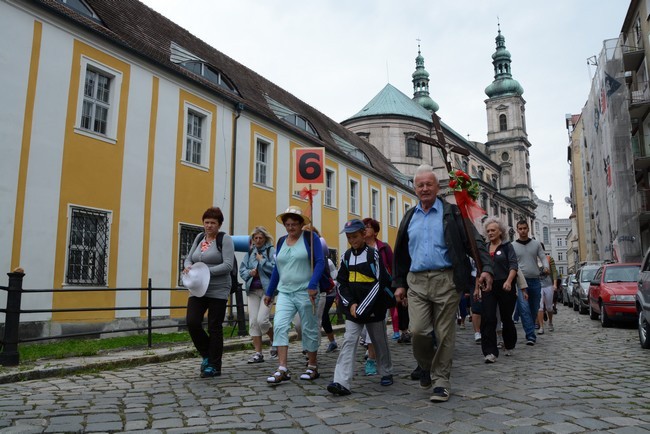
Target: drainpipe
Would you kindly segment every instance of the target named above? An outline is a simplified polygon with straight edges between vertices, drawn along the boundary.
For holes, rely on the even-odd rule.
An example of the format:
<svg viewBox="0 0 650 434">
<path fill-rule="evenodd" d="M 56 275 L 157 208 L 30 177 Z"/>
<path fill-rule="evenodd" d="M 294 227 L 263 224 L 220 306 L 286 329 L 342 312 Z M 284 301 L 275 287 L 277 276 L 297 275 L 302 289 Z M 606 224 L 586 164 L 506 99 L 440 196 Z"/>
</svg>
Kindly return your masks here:
<svg viewBox="0 0 650 434">
<path fill-rule="evenodd" d="M 234 202 L 235 196 L 236 166 L 236 161 L 237 129 L 238 123 L 237 121 L 241 115 L 241 113 L 244 109 L 243 103 L 237 103 L 235 106 L 235 115 L 233 121 L 233 134 L 231 150 L 231 165 L 230 196 L 229 230 L 230 235 L 234 235 L 234 222 L 235 206 Z"/>
</svg>

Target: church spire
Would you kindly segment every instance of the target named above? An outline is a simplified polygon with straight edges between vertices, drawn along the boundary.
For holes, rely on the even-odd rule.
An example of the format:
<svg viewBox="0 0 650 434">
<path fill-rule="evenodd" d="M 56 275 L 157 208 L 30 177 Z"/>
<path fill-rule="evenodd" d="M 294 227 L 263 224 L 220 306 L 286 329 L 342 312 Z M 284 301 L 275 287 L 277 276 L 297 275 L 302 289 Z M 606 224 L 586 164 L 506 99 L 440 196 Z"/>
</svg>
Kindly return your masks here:
<svg viewBox="0 0 650 434">
<path fill-rule="evenodd" d="M 500 25 L 498 23 L 498 34 L 495 39 L 496 43 L 496 52 L 492 55 L 494 70 L 494 80 L 485 90 L 486 95 L 491 98 L 496 97 L 510 95 L 522 95 L 524 91 L 522 87 L 517 81 L 512 78 L 511 67 L 511 54 L 506 48 L 504 36 L 501 34 Z"/>
<path fill-rule="evenodd" d="M 418 40 L 418 55 L 416 58 L 416 70 L 412 75 L 412 79 L 414 91 L 413 101 L 415 101 L 427 110 L 435 112 L 439 109 L 439 105 L 429 96 L 429 74 L 424 67 L 424 57 L 421 55 L 419 39 Z"/>
</svg>

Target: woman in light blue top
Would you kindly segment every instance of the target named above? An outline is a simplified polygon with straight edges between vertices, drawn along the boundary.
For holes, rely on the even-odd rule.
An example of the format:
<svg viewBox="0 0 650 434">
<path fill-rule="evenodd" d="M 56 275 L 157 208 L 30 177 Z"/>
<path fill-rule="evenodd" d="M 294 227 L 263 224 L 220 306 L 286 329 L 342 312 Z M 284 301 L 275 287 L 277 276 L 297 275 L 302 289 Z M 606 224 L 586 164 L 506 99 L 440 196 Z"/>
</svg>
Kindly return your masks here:
<svg viewBox="0 0 650 434">
<path fill-rule="evenodd" d="M 275 250 L 272 237 L 266 228 L 262 226 L 256 226 L 251 234 L 252 246 L 243 259 L 239 269 L 240 276 L 244 281 L 244 287 L 247 293 L 248 301 L 249 325 L 249 333 L 252 339 L 255 352 L 247 363 L 259 363 L 265 361 L 262 352 L 262 335 L 267 334 L 272 344 L 273 340 L 273 331 L 270 320 L 270 308 L 262 302 L 265 291 L 268 287 L 275 262 Z M 272 359 L 277 358 L 277 349 L 272 346 L 270 354 Z"/>
<path fill-rule="evenodd" d="M 300 316 L 303 333 L 303 347 L 307 350 L 308 360 L 307 371 L 299 377 L 304 380 L 313 380 L 318 378 L 317 359 L 319 328 L 315 305 L 319 292 L 319 281 L 323 275 L 325 264 L 320 239 L 314 232 L 302 230 L 303 226 L 310 223 L 309 218 L 303 215 L 298 207 L 291 207 L 277 217 L 278 221 L 282 222 L 287 232 L 287 236 L 280 238 L 276 247 L 276 263 L 264 300 L 267 306 L 271 305 L 276 289 L 278 293 L 274 323 L 274 346 L 278 348 L 279 367 L 273 375 L 267 378 L 268 384 L 278 384 L 291 378 L 287 365 L 288 337 L 291 321 L 297 312 Z"/>
</svg>

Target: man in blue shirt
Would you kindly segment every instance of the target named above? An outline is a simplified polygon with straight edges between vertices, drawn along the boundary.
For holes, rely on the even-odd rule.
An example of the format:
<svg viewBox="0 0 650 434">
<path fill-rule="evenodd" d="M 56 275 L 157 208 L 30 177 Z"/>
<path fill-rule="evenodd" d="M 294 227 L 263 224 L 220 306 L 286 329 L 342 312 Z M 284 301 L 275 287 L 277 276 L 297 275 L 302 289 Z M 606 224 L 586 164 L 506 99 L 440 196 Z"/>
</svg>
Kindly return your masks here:
<svg viewBox="0 0 650 434">
<path fill-rule="evenodd" d="M 471 234 L 466 232 L 459 208 L 438 197 L 439 183 L 432 166 L 422 164 L 416 171 L 414 178 L 415 193 L 420 200 L 417 206 L 407 211 L 400 225 L 394 250 L 393 283 L 396 299 L 405 303 L 407 296 L 414 357 L 423 371 L 420 380 L 420 387 L 427 389 L 433 384 L 434 388 L 430 400 L 434 402 L 448 401 L 450 393 L 450 377 L 455 340 L 456 312 L 462 292 L 469 287 L 471 272 L 469 258 L 471 254 L 470 237 L 474 238 L 480 259 L 484 266 L 478 282 L 486 291 L 491 289 L 492 280 L 489 256 L 482 237 L 470 223 L 469 227 Z M 432 330 L 437 338 L 438 349 L 434 352 L 432 342 Z"/>
</svg>

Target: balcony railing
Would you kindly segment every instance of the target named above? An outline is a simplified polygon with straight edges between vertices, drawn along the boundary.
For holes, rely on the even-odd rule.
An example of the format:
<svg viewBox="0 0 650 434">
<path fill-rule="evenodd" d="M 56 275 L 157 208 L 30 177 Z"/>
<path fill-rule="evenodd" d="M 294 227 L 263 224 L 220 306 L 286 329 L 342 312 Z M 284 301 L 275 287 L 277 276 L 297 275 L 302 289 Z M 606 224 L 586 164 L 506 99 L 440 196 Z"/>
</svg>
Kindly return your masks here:
<svg viewBox="0 0 650 434">
<path fill-rule="evenodd" d="M 647 81 L 635 81 L 629 84 L 629 92 L 628 96 L 629 100 L 629 109 L 631 118 L 642 119 L 650 108 L 650 83 Z"/>
<path fill-rule="evenodd" d="M 623 54 L 623 60 L 625 71 L 636 71 L 639 67 L 645 56 L 645 52 L 643 40 L 644 39 L 642 34 L 640 28 L 635 28 L 631 31 L 621 35 L 621 46 Z"/>
</svg>

